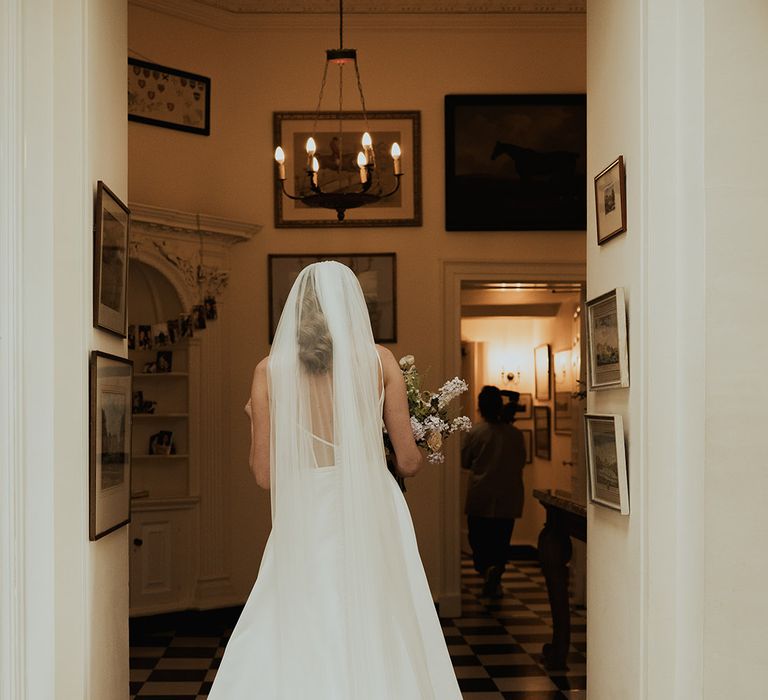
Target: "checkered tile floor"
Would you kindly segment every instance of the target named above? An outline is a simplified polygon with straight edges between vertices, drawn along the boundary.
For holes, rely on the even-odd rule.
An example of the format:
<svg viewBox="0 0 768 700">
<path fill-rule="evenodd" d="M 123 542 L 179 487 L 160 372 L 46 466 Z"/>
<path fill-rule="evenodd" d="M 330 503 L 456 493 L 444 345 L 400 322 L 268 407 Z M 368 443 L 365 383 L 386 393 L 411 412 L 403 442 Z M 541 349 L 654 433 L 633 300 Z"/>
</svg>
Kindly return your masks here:
<svg viewBox="0 0 768 700">
<path fill-rule="evenodd" d="M 551 637 L 551 619 L 543 577 L 537 563 L 530 561 L 510 561 L 503 579 L 505 597 L 497 602 L 481 598 L 482 579 L 475 573 L 469 560 L 462 563 L 463 603 L 463 618 L 441 620 L 449 650 L 465 700 L 545 700 L 586 699 L 586 617 L 577 610 L 572 616 L 572 646 L 568 661 L 569 672 L 546 673 L 539 660 L 541 645 Z M 207 697 L 228 637 L 239 614 L 240 608 L 202 613 L 192 612 L 131 620 L 130 697 L 139 700 L 201 700 Z"/>
</svg>

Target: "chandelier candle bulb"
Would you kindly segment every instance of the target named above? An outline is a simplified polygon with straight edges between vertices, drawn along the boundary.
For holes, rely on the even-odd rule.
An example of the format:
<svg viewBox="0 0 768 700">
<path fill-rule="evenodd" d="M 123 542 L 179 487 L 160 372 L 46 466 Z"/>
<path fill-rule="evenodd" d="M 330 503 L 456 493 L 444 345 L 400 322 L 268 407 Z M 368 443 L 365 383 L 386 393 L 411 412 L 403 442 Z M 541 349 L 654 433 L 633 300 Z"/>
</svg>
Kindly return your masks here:
<svg viewBox="0 0 768 700">
<path fill-rule="evenodd" d="M 315 141 L 313 137 L 309 137 L 306 142 L 307 162 L 307 169 L 313 169 L 313 159 L 316 152 L 316 145 Z"/>
<path fill-rule="evenodd" d="M 357 164 L 360 170 L 360 177 L 361 183 L 365 184 L 367 180 L 368 175 L 367 168 L 368 160 L 365 154 L 360 150 L 357 157 Z"/>
<path fill-rule="evenodd" d="M 314 156 L 310 156 L 311 160 L 312 177 L 312 181 L 315 186 L 319 185 L 318 184 L 318 179 L 319 163 L 318 159 Z"/>
<path fill-rule="evenodd" d="M 282 148 L 278 146 L 275 151 L 274 158 L 278 165 L 279 175 L 279 180 L 286 180 L 284 161 L 285 163 L 285 154 Z"/>
<path fill-rule="evenodd" d="M 368 131 L 365 131 L 362 137 L 362 144 L 364 152 L 368 163 L 374 164 L 372 143 L 372 138 Z"/>
<path fill-rule="evenodd" d="M 391 149 L 391 155 L 393 159 L 393 166 L 394 174 L 397 175 L 403 174 L 401 172 L 401 150 L 397 142 L 393 142 Z"/>
</svg>

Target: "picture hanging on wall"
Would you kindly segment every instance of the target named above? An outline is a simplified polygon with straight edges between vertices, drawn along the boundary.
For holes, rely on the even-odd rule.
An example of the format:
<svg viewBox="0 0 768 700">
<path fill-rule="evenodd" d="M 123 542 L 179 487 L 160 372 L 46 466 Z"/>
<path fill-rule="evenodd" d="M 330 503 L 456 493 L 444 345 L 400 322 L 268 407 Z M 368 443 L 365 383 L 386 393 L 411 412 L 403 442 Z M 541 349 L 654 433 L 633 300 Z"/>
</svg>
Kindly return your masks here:
<svg viewBox="0 0 768 700">
<path fill-rule="evenodd" d="M 533 460 L 533 431 L 529 429 L 522 429 L 521 431 L 523 435 L 526 456 L 525 460 L 525 464 L 531 464 Z"/>
<path fill-rule="evenodd" d="M 396 180 L 389 148 L 394 141 L 401 146 L 402 177 L 399 190 L 391 196 L 363 207 L 347 210 L 344 220 L 338 221 L 336 211 L 311 207 L 299 201 L 287 198 L 282 192 L 280 183 L 275 177 L 275 226 L 296 228 L 317 227 L 422 226 L 422 216 L 420 130 L 420 111 L 373 111 L 366 114 L 355 112 L 288 112 L 275 112 L 273 116 L 274 142 L 285 148 L 286 189 L 293 195 L 300 196 L 310 193 L 305 144 L 310 135 L 316 140 L 316 154 L 320 167 L 318 184 L 324 192 L 358 191 L 360 184 L 360 169 L 356 162 L 361 135 L 368 130 L 373 138 L 376 169 L 371 193 L 386 193 L 395 188 Z M 343 116 L 343 133 L 339 135 L 339 116 Z"/>
<path fill-rule="evenodd" d="M 561 350 L 554 354 L 554 430 L 556 434 L 570 435 L 572 431 L 572 395 L 573 391 L 571 350 Z"/>
<path fill-rule="evenodd" d="M 128 523 L 130 519 L 131 416 L 134 399 L 132 388 L 133 365 L 130 360 L 98 351 L 92 351 L 90 362 L 90 399 L 89 422 L 90 431 L 89 518 L 89 536 L 91 540 L 96 540 Z"/>
<path fill-rule="evenodd" d="M 98 181 L 94 214 L 94 286 L 93 295 L 94 303 L 93 320 L 94 326 L 111 332 L 123 338 L 127 336 L 127 306 L 128 244 L 130 225 L 130 210 L 102 181 Z"/>
<path fill-rule="evenodd" d="M 374 338 L 377 343 L 397 343 L 396 262 L 396 253 L 375 253 L 373 254 L 330 254 L 326 255 L 308 254 L 304 255 L 276 254 L 268 255 L 269 315 L 269 341 L 273 341 L 279 319 L 291 288 L 301 270 L 310 264 L 325 260 L 335 260 L 351 268 L 361 285 L 370 317 Z"/>
<path fill-rule="evenodd" d="M 533 406 L 534 424 L 534 433 L 535 455 L 541 459 L 551 460 L 551 414 L 549 406 Z"/>
<path fill-rule="evenodd" d="M 629 367 L 626 311 L 624 289 L 619 287 L 586 303 L 587 312 L 588 349 L 588 386 L 590 390 L 597 390 L 629 387 Z"/>
<path fill-rule="evenodd" d="M 590 497 L 592 502 L 617 510 L 626 515 L 630 513 L 626 458 L 622 417 L 618 415 L 600 414 L 586 414 L 585 419 L 586 441 Z"/>
<path fill-rule="evenodd" d="M 520 393 L 519 396 L 518 403 L 521 409 L 515 416 L 516 421 L 530 420 L 532 416 L 533 395 L 530 393 Z"/>
<path fill-rule="evenodd" d="M 623 156 L 620 155 L 616 160 L 595 177 L 594 183 L 595 193 L 597 240 L 599 245 L 627 230 L 626 180 L 625 169 Z"/>
<path fill-rule="evenodd" d="M 586 96 L 582 94 L 527 95 L 446 95 L 445 100 L 446 173 L 446 231 L 511 230 L 584 230 L 586 226 Z"/>
<path fill-rule="evenodd" d="M 211 80 L 207 77 L 129 57 L 128 62 L 128 120 L 206 136 L 210 134 L 210 110 Z"/>
<path fill-rule="evenodd" d="M 551 397 L 551 362 L 550 358 L 551 354 L 550 345 L 545 344 L 535 348 L 534 353 L 535 383 L 535 399 L 541 401 L 549 401 Z"/>
</svg>

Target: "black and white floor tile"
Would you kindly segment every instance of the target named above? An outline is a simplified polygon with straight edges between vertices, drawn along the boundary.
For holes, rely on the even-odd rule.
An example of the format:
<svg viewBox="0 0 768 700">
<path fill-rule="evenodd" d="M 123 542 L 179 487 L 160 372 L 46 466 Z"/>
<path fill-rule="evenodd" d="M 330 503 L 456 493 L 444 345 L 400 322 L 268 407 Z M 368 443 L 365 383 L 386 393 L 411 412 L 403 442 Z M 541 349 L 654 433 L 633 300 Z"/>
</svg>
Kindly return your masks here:
<svg viewBox="0 0 768 700">
<path fill-rule="evenodd" d="M 543 577 L 537 563 L 532 561 L 510 561 L 503 579 L 504 597 L 496 602 L 481 597 L 482 580 L 473 569 L 470 560 L 462 563 L 463 614 L 461 618 L 441 620 L 448 647 L 465 700 L 586 700 L 586 617 L 576 609 L 572 617 L 572 643 L 567 672 L 547 672 L 540 663 L 540 646 L 551 638 L 551 619 Z M 208 694 L 228 638 L 241 610 L 236 608 L 202 613 L 191 612 L 131 620 L 130 696 L 132 700 L 204 700 Z"/>
</svg>

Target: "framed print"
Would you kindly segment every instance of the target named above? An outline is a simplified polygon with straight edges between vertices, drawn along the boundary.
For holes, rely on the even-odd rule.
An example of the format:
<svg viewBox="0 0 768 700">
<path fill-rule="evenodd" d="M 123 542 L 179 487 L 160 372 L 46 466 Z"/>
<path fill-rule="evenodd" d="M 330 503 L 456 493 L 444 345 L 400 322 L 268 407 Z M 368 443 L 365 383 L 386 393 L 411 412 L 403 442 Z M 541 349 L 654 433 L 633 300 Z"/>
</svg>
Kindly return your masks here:
<svg viewBox="0 0 768 700">
<path fill-rule="evenodd" d="M 274 202 L 276 227 L 325 227 L 422 226 L 420 129 L 420 111 L 415 111 L 367 112 L 367 119 L 359 112 L 275 112 L 273 116 L 274 146 L 281 145 L 285 152 L 286 190 L 297 197 L 310 193 L 305 145 L 308 138 L 313 135 L 317 147 L 316 156 L 320 164 L 319 185 L 324 192 L 358 191 L 360 187 L 360 170 L 356 161 L 362 134 L 367 131 L 372 135 L 376 167 L 370 193 L 386 193 L 395 188 L 396 181 L 389 149 L 394 141 L 401 146 L 402 177 L 399 190 L 392 196 L 362 207 L 347 210 L 344 220 L 338 221 L 336 211 L 310 207 L 302 202 L 290 199 L 282 193 L 280 181 L 275 177 Z M 339 134 L 339 118 L 343 116 L 343 133 Z"/>
<path fill-rule="evenodd" d="M 515 421 L 530 420 L 532 416 L 533 395 L 530 393 L 520 393 L 519 396 L 518 403 L 523 410 L 515 414 Z"/>
<path fill-rule="evenodd" d="M 533 460 L 533 431 L 529 429 L 520 429 L 523 436 L 525 448 L 526 453 L 525 464 L 531 464 Z"/>
<path fill-rule="evenodd" d="M 551 397 L 551 384 L 550 345 L 546 344 L 535 348 L 534 353 L 535 383 L 535 399 L 541 401 L 548 401 Z"/>
<path fill-rule="evenodd" d="M 620 155 L 616 160 L 595 177 L 594 183 L 595 193 L 597 240 L 599 245 L 627 230 L 626 198 L 626 176 L 623 156 Z"/>
<path fill-rule="evenodd" d="M 377 343 L 397 343 L 396 262 L 396 253 L 372 253 L 370 254 L 329 254 L 325 255 L 311 254 L 302 255 L 284 254 L 268 255 L 269 313 L 269 341 L 273 341 L 279 319 L 291 288 L 301 270 L 310 264 L 324 260 L 335 260 L 349 267 L 356 275 L 362 288 L 367 305 L 374 337 Z"/>
<path fill-rule="evenodd" d="M 93 320 L 94 326 L 111 332 L 123 338 L 127 337 L 127 303 L 128 245 L 130 226 L 130 211 L 103 182 L 98 181 L 94 217 L 94 305 Z"/>
<path fill-rule="evenodd" d="M 554 353 L 554 433 L 568 435 L 572 434 L 572 394 L 574 390 L 572 378 L 572 350 L 562 350 Z"/>
<path fill-rule="evenodd" d="M 586 230 L 586 96 L 582 94 L 509 95 L 446 95 L 445 100 L 446 173 L 446 231 L 513 230 Z"/>
<path fill-rule="evenodd" d="M 211 81 L 208 77 L 128 57 L 128 119 L 131 121 L 178 130 L 206 136 L 210 134 L 210 109 Z"/>
<path fill-rule="evenodd" d="M 551 458 L 551 415 L 549 406 L 533 406 L 534 426 L 534 434 L 535 456 L 549 461 Z"/>
<path fill-rule="evenodd" d="M 90 442 L 89 509 L 89 539 L 96 540 L 128 523 L 130 519 L 131 416 L 134 399 L 132 388 L 133 365 L 130 360 L 98 351 L 92 351 L 90 361 L 90 408 L 89 412 Z"/>
<path fill-rule="evenodd" d="M 621 415 L 597 414 L 585 414 L 586 441 L 588 470 L 591 501 L 619 511 L 624 515 L 628 515 L 630 511 L 623 421 Z"/>
<path fill-rule="evenodd" d="M 629 368 L 625 298 L 623 288 L 617 288 L 586 303 L 588 340 L 587 344 L 588 362 L 588 386 L 590 390 L 596 390 L 629 387 Z"/>
</svg>

